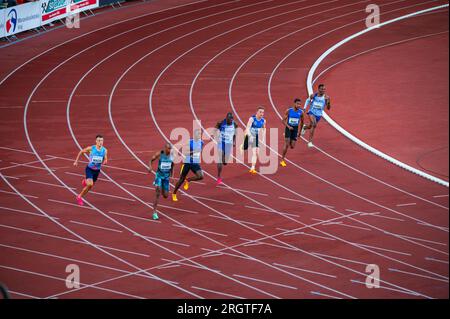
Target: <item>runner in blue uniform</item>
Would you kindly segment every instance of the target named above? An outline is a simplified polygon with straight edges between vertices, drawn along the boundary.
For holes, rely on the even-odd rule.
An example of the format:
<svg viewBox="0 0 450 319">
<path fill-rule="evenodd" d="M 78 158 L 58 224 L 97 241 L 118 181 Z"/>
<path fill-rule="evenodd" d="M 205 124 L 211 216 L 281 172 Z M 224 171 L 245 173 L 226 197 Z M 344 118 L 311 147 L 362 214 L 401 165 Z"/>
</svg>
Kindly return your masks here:
<svg viewBox="0 0 450 319">
<path fill-rule="evenodd" d="M 233 147 L 235 146 L 236 138 L 236 134 L 237 124 L 234 122 L 232 113 L 228 113 L 226 117 L 223 121 L 217 123 L 216 128 L 219 134 L 218 143 L 218 148 L 219 158 L 217 166 L 218 168 L 218 174 L 217 185 L 221 185 L 223 181 L 221 177 L 222 170 L 224 165 L 226 166 L 232 153 Z"/>
<path fill-rule="evenodd" d="M 84 205 L 82 198 L 91 190 L 97 180 L 101 170 L 102 165 L 106 165 L 108 160 L 108 153 L 107 149 L 103 146 L 104 140 L 103 135 L 96 135 L 96 145 L 90 146 L 83 149 L 79 152 L 73 166 L 78 166 L 79 157 L 83 154 L 89 154 L 89 162 L 85 169 L 85 178 L 82 182 L 83 189 L 77 197 L 77 201 L 80 206 Z"/>
<path fill-rule="evenodd" d="M 250 117 L 246 127 L 245 134 L 248 139 L 248 145 L 252 150 L 252 161 L 251 159 L 252 164 L 251 168 L 249 172 L 252 174 L 257 174 L 256 167 L 259 151 L 259 147 L 260 137 L 262 143 L 264 143 L 265 133 L 267 122 L 264 117 L 264 107 L 260 106 L 257 110 L 256 114 Z"/>
<path fill-rule="evenodd" d="M 282 159 L 280 163 L 281 167 L 286 167 L 285 158 L 289 147 L 294 150 L 296 142 L 300 135 L 299 127 L 303 127 L 304 118 L 303 114 L 303 110 L 301 108 L 301 99 L 297 97 L 294 101 L 294 106 L 286 110 L 285 115 L 282 122 L 285 126 L 285 134 L 284 132 L 285 139 L 285 143 L 283 148 Z"/>
<path fill-rule="evenodd" d="M 314 147 L 312 142 L 314 134 L 316 128 L 318 123 L 322 117 L 325 106 L 329 110 L 331 109 L 331 105 L 330 98 L 326 93 L 326 88 L 324 84 L 320 84 L 318 87 L 318 92 L 310 96 L 307 100 L 304 108 L 307 113 L 309 117 L 310 123 L 307 125 L 305 124 L 302 129 L 301 134 L 303 136 L 306 130 L 310 129 L 310 135 L 308 145 L 308 147 Z M 307 110 L 309 106 L 309 110 Z"/>
<path fill-rule="evenodd" d="M 189 153 L 185 155 L 184 163 L 181 170 L 181 174 L 172 194 L 172 199 L 174 202 L 178 202 L 177 196 L 177 192 L 181 185 L 185 182 L 183 189 L 187 191 L 189 188 L 189 183 L 195 181 L 199 181 L 204 178 L 202 169 L 200 165 L 201 159 L 201 154 L 204 144 L 201 138 L 201 129 L 194 130 L 194 138 L 190 140 L 189 145 Z M 187 178 L 186 177 L 191 170 L 195 175 L 195 176 Z"/>
<path fill-rule="evenodd" d="M 155 220 L 159 219 L 157 212 L 157 207 L 161 193 L 164 198 L 168 198 L 170 187 L 170 179 L 173 173 L 173 169 L 174 165 L 172 153 L 172 148 L 171 144 L 167 143 L 161 151 L 154 154 L 150 161 L 149 166 L 149 172 L 153 174 L 153 162 L 158 160 L 158 168 L 155 174 L 155 180 L 153 184 L 156 188 L 155 189 L 155 198 L 153 208 L 153 219 Z"/>
</svg>

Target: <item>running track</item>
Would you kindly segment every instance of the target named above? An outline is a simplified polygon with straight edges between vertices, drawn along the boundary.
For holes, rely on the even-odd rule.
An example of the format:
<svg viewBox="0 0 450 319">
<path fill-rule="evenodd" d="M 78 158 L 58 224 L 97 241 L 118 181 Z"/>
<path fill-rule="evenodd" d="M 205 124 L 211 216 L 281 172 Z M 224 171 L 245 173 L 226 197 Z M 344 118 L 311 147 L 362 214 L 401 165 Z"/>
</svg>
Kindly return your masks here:
<svg viewBox="0 0 450 319">
<path fill-rule="evenodd" d="M 213 126 L 231 108 L 244 123 L 257 104 L 265 105 L 269 127 L 280 127 L 279 115 L 296 95 L 305 96 L 307 72 L 318 56 L 334 44 L 364 28 L 365 8 L 371 1 L 214 1 L 154 1 L 85 20 L 80 30 L 57 30 L 3 49 L 0 86 L 1 125 L 0 166 L 0 280 L 8 285 L 14 298 L 448 298 L 448 189 L 402 170 L 354 145 L 324 122 L 316 135 L 316 149 L 308 150 L 303 142 L 288 154 L 288 167 L 274 175 L 247 176 L 245 164 L 236 163 L 224 169 L 225 187 L 214 188 L 215 165 L 204 165 L 206 179 L 181 196 L 178 204 L 162 201 L 160 222 L 151 221 L 152 179 L 145 170 L 150 154 L 159 149 L 174 127 L 192 128 L 192 119 L 200 119 L 205 128 Z M 415 37 L 448 32 L 448 9 L 443 9 L 387 26 L 382 36 L 370 35 L 371 40 L 348 44 L 322 68 L 362 51 Z M 111 159 L 85 208 L 73 205 L 81 180 L 82 166 L 74 168 L 71 161 L 80 147 L 91 143 L 98 127 L 105 136 Z M 383 21 L 447 3 L 443 1 L 396 1 L 379 1 Z M 67 264 L 77 264 L 81 270 L 81 288 L 68 290 L 65 285 Z M 365 287 L 367 264 L 380 266 L 381 280 L 379 290 Z M 426 31 L 413 25 L 427 25 Z"/>
</svg>

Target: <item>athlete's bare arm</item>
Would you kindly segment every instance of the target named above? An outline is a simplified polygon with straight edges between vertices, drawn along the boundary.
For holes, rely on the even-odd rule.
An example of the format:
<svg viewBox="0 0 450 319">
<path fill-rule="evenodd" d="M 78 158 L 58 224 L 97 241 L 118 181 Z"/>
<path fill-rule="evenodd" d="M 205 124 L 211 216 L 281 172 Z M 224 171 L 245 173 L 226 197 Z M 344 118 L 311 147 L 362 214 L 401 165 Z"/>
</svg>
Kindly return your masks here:
<svg viewBox="0 0 450 319">
<path fill-rule="evenodd" d="M 88 146 L 90 147 L 87 147 L 81 150 L 80 151 L 77 156 L 74 163 L 73 164 L 74 166 L 78 166 L 78 162 L 81 155 L 84 154 L 90 153 L 92 150 L 92 146 Z"/>
<path fill-rule="evenodd" d="M 289 109 L 287 109 L 284 116 L 282 120 L 282 122 L 286 128 L 287 126 L 289 130 L 293 130 L 293 127 L 289 125 L 287 121 L 288 119 Z"/>
<path fill-rule="evenodd" d="M 108 151 L 109 150 L 105 149 L 105 154 L 104 159 L 102 164 L 105 165 L 107 165 L 108 159 Z"/>
<path fill-rule="evenodd" d="M 161 152 L 156 152 L 151 159 L 149 163 L 149 167 L 148 169 L 149 173 L 152 173 L 153 172 L 153 168 L 152 166 L 154 161 L 160 158 L 160 156 Z"/>
</svg>

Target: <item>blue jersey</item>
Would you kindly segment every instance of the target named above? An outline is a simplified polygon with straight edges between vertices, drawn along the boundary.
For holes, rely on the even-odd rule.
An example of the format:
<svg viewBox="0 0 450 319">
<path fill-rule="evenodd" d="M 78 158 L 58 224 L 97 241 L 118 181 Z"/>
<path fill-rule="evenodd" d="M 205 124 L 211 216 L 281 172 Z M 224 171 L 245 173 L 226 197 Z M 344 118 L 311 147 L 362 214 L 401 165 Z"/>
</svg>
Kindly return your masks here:
<svg viewBox="0 0 450 319">
<path fill-rule="evenodd" d="M 302 115 L 303 111 L 304 110 L 298 109 L 296 112 L 294 108 L 290 108 L 288 113 L 287 124 L 290 126 L 294 127 L 298 127 L 299 125 L 300 119 Z"/>
<path fill-rule="evenodd" d="M 172 168 L 173 158 L 171 154 L 167 155 L 162 151 L 160 155 L 158 166 L 157 174 L 162 178 L 169 178 L 171 174 Z"/>
<path fill-rule="evenodd" d="M 106 150 L 107 149 L 102 146 L 100 150 L 97 149 L 96 145 L 93 145 L 89 157 L 89 162 L 88 167 L 95 170 L 100 170 L 106 154 Z"/>
<path fill-rule="evenodd" d="M 219 143 L 229 144 L 233 144 L 235 133 L 236 135 L 236 129 L 234 121 L 229 125 L 228 125 L 226 120 L 224 120 L 221 124 L 219 129 L 220 131 L 220 136 Z"/>
<path fill-rule="evenodd" d="M 190 152 L 186 157 L 184 161 L 184 163 L 197 164 L 199 164 L 201 160 L 201 154 L 204 143 L 202 140 L 195 141 L 194 139 L 191 139 L 189 144 L 189 148 Z"/>
<path fill-rule="evenodd" d="M 316 93 L 311 100 L 310 105 L 311 103 L 310 112 L 313 114 L 317 116 L 322 116 L 324 110 L 326 105 L 327 104 L 325 95 L 321 96 L 320 96 Z"/>
<path fill-rule="evenodd" d="M 264 117 L 263 119 L 262 117 L 259 121 L 256 116 L 257 115 L 253 115 L 252 118 L 253 118 L 253 122 L 250 129 L 250 133 L 254 136 L 258 135 L 260 129 L 264 127 L 265 121 Z"/>
</svg>

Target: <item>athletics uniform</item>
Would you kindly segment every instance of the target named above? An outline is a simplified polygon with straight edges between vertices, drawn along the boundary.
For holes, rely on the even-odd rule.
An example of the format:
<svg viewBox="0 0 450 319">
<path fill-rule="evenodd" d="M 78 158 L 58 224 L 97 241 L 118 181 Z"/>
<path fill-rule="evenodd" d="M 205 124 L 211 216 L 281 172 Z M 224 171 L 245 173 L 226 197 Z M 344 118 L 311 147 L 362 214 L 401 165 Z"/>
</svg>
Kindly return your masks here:
<svg viewBox="0 0 450 319">
<path fill-rule="evenodd" d="M 194 139 L 191 139 L 189 144 L 190 148 L 190 153 L 186 157 L 182 168 L 181 175 L 187 175 L 191 169 L 194 173 L 196 173 L 201 170 L 202 170 L 200 165 L 201 159 L 201 154 L 204 143 L 202 140 L 195 141 Z"/>
<path fill-rule="evenodd" d="M 312 98 L 311 102 L 310 100 L 311 106 L 308 115 L 313 115 L 315 118 L 317 123 L 319 122 L 322 117 L 323 113 L 323 111 L 327 103 L 325 95 L 321 96 L 319 96 L 316 92 Z"/>
<path fill-rule="evenodd" d="M 248 144 L 252 147 L 257 148 L 259 147 L 259 130 L 264 127 L 265 121 L 264 117 L 259 120 L 257 119 L 256 115 L 254 115 L 252 116 L 253 122 L 250 129 L 250 133 L 251 137 L 249 141 L 250 143 Z"/>
<path fill-rule="evenodd" d="M 289 130 L 288 126 L 285 129 L 285 138 L 288 139 L 292 140 L 297 141 L 298 137 L 298 132 L 300 120 L 303 113 L 303 110 L 300 109 L 299 108 L 297 112 L 293 107 L 291 108 L 290 108 L 288 113 L 287 124 L 292 127 L 293 127 L 293 130 Z"/>
<path fill-rule="evenodd" d="M 154 186 L 159 187 L 164 191 L 168 192 L 170 188 L 170 177 L 172 172 L 173 156 L 171 155 L 166 155 L 163 150 L 161 152 L 158 165 L 158 169 L 156 173 L 155 180 L 153 184 Z"/>
<path fill-rule="evenodd" d="M 106 154 L 106 148 L 102 146 L 100 150 L 97 149 L 96 145 L 93 145 L 89 157 L 89 162 L 85 170 L 86 175 L 86 179 L 92 179 L 94 183 L 96 182 L 100 173 L 101 168 L 104 158 Z"/>
<path fill-rule="evenodd" d="M 234 140 L 234 137 L 236 133 L 236 126 L 234 121 L 228 126 L 226 118 L 221 124 L 219 128 L 220 131 L 220 135 L 218 143 L 219 157 L 220 155 L 219 162 L 225 165 L 227 165 L 228 160 L 232 152 Z"/>
</svg>

